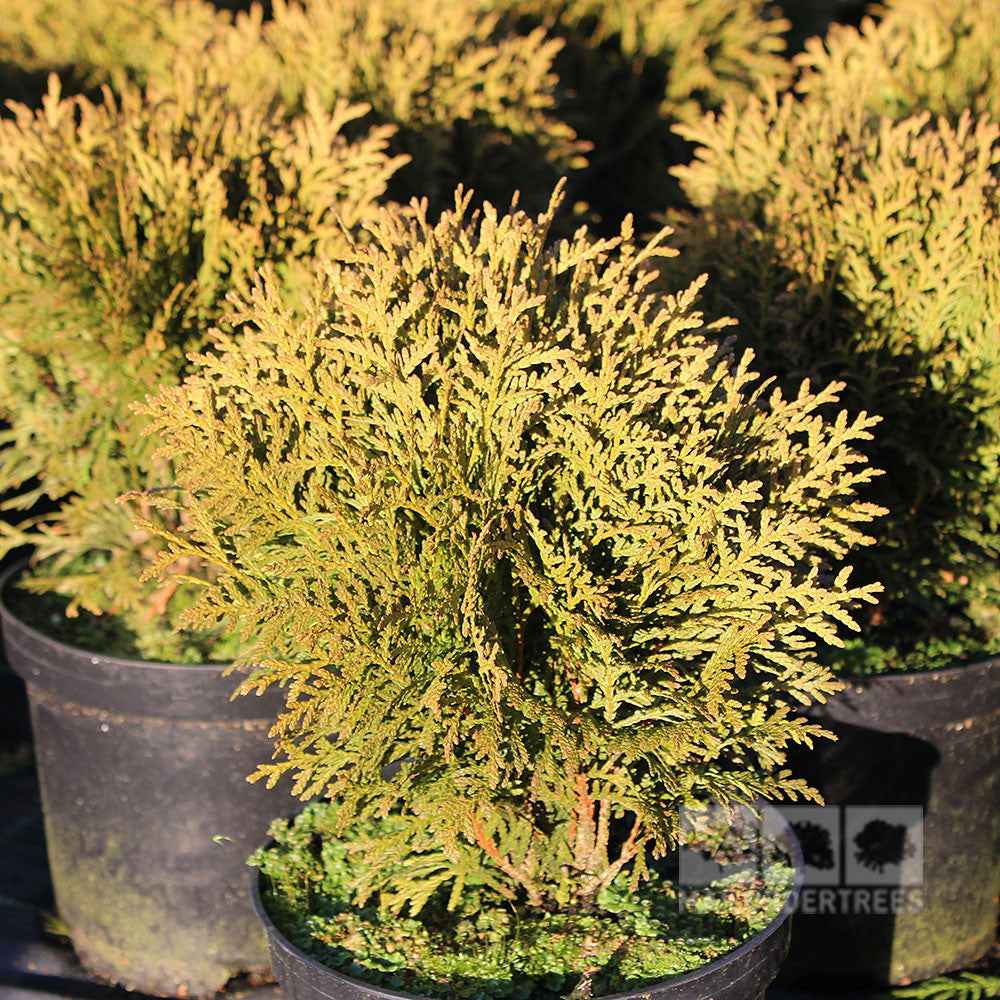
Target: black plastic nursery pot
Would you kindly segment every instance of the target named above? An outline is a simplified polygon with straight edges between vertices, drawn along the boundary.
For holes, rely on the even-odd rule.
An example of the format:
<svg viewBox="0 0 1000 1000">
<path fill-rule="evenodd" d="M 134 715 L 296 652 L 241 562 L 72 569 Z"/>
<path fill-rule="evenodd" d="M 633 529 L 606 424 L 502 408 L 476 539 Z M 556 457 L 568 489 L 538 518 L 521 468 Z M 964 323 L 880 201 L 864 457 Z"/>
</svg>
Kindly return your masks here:
<svg viewBox="0 0 1000 1000">
<path fill-rule="evenodd" d="M 802 883 L 802 859 L 795 836 L 787 823 L 768 806 L 763 806 L 772 826 L 790 847 L 795 861 L 796 875 L 793 887 L 783 908 L 770 924 L 731 953 L 703 967 L 660 984 L 648 985 L 633 991 L 602 997 L 598 1000 L 763 1000 L 767 988 L 775 979 L 788 950 L 792 915 Z M 429 1000 L 404 993 L 371 985 L 344 975 L 317 962 L 288 941 L 271 920 L 264 907 L 260 893 L 260 873 L 253 871 L 250 881 L 253 907 L 267 934 L 272 970 L 281 987 L 283 1000 Z"/>
<path fill-rule="evenodd" d="M 230 700 L 236 681 L 223 675 L 224 665 L 191 666 L 133 661 L 85 652 L 51 639 L 23 624 L 0 602 L 6 658 L 27 685 L 51 876 L 58 910 L 82 963 L 96 974 L 129 987 L 160 995 L 195 997 L 215 994 L 234 974 L 268 970 L 266 941 L 254 915 L 246 880 L 245 858 L 262 839 L 272 818 L 287 814 L 295 801 L 287 792 L 246 782 L 246 776 L 272 753 L 266 732 L 281 706 L 281 692 Z M 0 577 L 0 590 L 21 569 L 21 565 Z"/>
<path fill-rule="evenodd" d="M 900 985 L 966 966 L 986 952 L 995 939 L 1000 891 L 1000 659 L 945 670 L 852 680 L 842 692 L 809 714 L 837 735 L 838 742 L 823 741 L 795 766 L 823 795 L 827 804 L 820 820 L 842 848 L 839 882 L 829 864 L 821 865 L 805 843 L 807 874 L 785 978 L 843 975 Z M 804 828 L 785 810 L 802 837 Z"/>
</svg>

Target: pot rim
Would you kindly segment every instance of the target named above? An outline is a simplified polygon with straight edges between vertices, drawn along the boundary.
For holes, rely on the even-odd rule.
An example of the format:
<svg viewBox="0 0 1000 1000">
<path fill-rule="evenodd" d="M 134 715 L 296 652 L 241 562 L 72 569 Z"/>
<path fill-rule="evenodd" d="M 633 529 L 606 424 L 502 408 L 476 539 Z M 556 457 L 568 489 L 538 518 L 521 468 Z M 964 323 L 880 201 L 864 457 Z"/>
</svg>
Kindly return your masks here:
<svg viewBox="0 0 1000 1000">
<path fill-rule="evenodd" d="M 115 656 L 73 645 L 40 632 L 19 618 L 4 601 L 4 594 L 7 587 L 13 580 L 30 566 L 30 557 L 25 557 L 15 562 L 0 574 L 0 621 L 10 620 L 37 642 L 67 654 L 90 657 L 94 663 L 99 662 L 126 668 L 145 669 L 159 669 L 168 668 L 173 671 L 188 671 L 205 674 L 228 670 L 232 666 L 231 662 L 226 662 L 195 664 L 182 664 L 165 661 L 141 660 Z"/>
<path fill-rule="evenodd" d="M 836 678 L 843 683 L 845 689 L 853 687 L 866 686 L 876 683 L 890 684 L 894 682 L 903 683 L 912 683 L 922 678 L 949 678 L 962 675 L 966 675 L 970 672 L 987 672 L 1000 664 L 1000 652 L 991 656 L 969 662 L 929 670 L 925 670 L 879 673 L 860 676 L 835 674 Z M 822 705 L 822 702 L 814 702 L 814 705 Z"/>
<path fill-rule="evenodd" d="M 788 838 L 795 873 L 791 889 L 781 909 L 768 925 L 732 951 L 710 963 L 662 982 L 667 987 L 694 984 L 757 949 L 779 931 L 795 910 L 804 880 L 804 861 L 800 844 L 787 819 L 769 802 L 758 800 L 753 806 L 776 823 L 781 834 Z M 378 1000 L 436 1000 L 432 998 L 376 986 L 353 978 L 328 967 L 307 955 L 285 937 L 272 921 L 264 908 L 260 893 L 261 871 L 253 868 L 250 879 L 250 895 L 253 908 L 271 940 L 277 940 L 286 951 L 315 972 L 330 976 L 335 980 L 355 990 L 362 989 Z M 603 995 L 594 1000 L 639 1000 L 661 984 L 655 983 L 627 992 Z"/>
</svg>

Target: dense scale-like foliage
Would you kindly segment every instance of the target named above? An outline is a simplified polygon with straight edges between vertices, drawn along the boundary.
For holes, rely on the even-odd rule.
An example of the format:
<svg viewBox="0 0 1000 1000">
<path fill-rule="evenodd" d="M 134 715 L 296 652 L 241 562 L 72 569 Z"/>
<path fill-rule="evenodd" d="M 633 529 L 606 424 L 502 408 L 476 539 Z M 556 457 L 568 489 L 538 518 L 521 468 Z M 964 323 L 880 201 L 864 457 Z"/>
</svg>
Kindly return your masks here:
<svg viewBox="0 0 1000 1000">
<path fill-rule="evenodd" d="M 259 16 L 239 18 L 235 27 L 220 32 L 215 40 L 216 71 L 237 94 L 274 93 L 294 112 L 312 88 L 328 108 L 344 98 L 372 105 L 370 121 L 397 126 L 392 148 L 412 158 L 394 181 L 393 195 L 425 197 L 444 208 L 458 182 L 475 185 L 481 195 L 509 199 L 516 188 L 544 204 L 558 176 L 586 164 L 586 146 L 556 114 L 557 79 L 551 65 L 562 44 L 541 28 L 523 37 L 504 28 L 496 15 L 477 2 L 457 3 L 442 0 L 274 0 L 272 18 L 262 24 Z"/>
<path fill-rule="evenodd" d="M 694 164 L 676 171 L 699 213 L 678 220 L 689 267 L 711 273 L 703 305 L 738 317 L 740 342 L 758 351 L 763 369 L 794 384 L 803 377 L 845 380 L 847 405 L 885 418 L 874 441 L 862 446 L 886 475 L 872 482 L 865 494 L 892 512 L 878 530 L 879 544 L 858 556 L 863 579 L 882 579 L 887 591 L 868 621 L 864 640 L 884 651 L 895 668 L 928 665 L 989 650 L 996 642 L 1000 532 L 1000 230 L 996 170 L 1000 155 L 997 126 L 962 115 L 954 128 L 925 114 L 896 123 L 869 115 L 860 97 L 831 105 L 773 98 L 723 112 L 684 130 L 699 146 Z M 859 652 L 862 668 L 879 667 L 883 652 Z"/>
<path fill-rule="evenodd" d="M 0 99 L 11 97 L 27 101 L 44 94 L 47 74 L 58 73 L 66 90 L 90 90 L 107 83 L 120 88 L 127 80 L 142 83 L 152 79 L 168 77 L 177 58 L 199 51 L 229 19 L 204 0 L 130 0 L 126 3 L 97 0 L 21 0 L 5 4 L 0 23 Z"/>
<path fill-rule="evenodd" d="M 127 490 L 171 483 L 171 475 L 126 409 L 130 402 L 164 382 L 176 382 L 186 366 L 185 352 L 207 344 L 207 332 L 227 310 L 225 295 L 248 288 L 251 274 L 267 260 L 291 295 L 301 282 L 305 261 L 318 251 L 331 253 L 343 244 L 342 231 L 370 215 L 397 163 L 386 155 L 387 129 L 377 130 L 352 143 L 342 133 L 366 108 L 342 103 L 329 115 L 312 100 L 294 122 L 264 102 L 233 105 L 193 74 L 177 77 L 169 91 L 127 89 L 94 105 L 85 98 L 62 99 L 56 84 L 39 112 L 15 106 L 13 120 L 0 121 L 0 418 L 9 424 L 0 434 L 0 486 L 20 491 L 8 504 L 25 509 L 41 495 L 60 502 L 59 510 L 12 527 L 0 524 L 2 550 L 30 541 L 47 568 L 34 585 L 58 590 L 94 612 L 133 612 L 152 617 L 166 610 L 166 596 L 135 585 L 135 576 L 160 547 L 156 540 L 130 531 L 130 519 L 114 499 Z"/>
<path fill-rule="evenodd" d="M 877 17 L 866 17 L 859 27 L 833 25 L 824 37 L 810 39 L 796 61 L 801 70 L 795 86 L 812 102 L 835 102 L 844 95 L 859 97 L 870 111 L 900 119 L 925 111 L 944 116 L 954 123 L 968 110 L 976 115 L 987 114 L 995 120 L 1000 118 L 1000 19 L 986 12 L 982 0 L 890 0 L 873 8 Z"/>
<path fill-rule="evenodd" d="M 1000 976 L 970 971 L 965 971 L 950 975 L 938 976 L 913 985 L 892 990 L 891 996 L 906 1000 L 988 1000 L 1000 995 Z"/>
<path fill-rule="evenodd" d="M 814 653 L 876 588 L 850 586 L 843 559 L 877 512 L 854 497 L 873 474 L 855 450 L 874 420 L 820 417 L 836 401 L 836 386 L 781 395 L 714 343 L 694 306 L 698 283 L 666 296 L 649 291 L 655 262 L 672 269 L 658 242 L 636 246 L 627 225 L 618 238 L 594 242 L 585 231 L 547 248 L 552 213 L 467 216 L 465 198 L 436 223 L 386 212 L 371 228 L 371 242 L 321 270 L 312 307 L 298 321 L 268 278 L 237 320 L 245 329 L 240 345 L 198 358 L 200 372 L 141 405 L 187 493 L 189 520 L 169 541 L 159 569 L 179 560 L 204 561 L 218 574 L 185 618 L 196 627 L 241 623 L 254 646 L 243 659 L 260 667 L 243 689 L 287 683 L 287 708 L 273 730 L 278 758 L 256 772 L 269 780 L 293 771 L 300 795 L 326 794 L 339 803 L 342 829 L 396 809 L 399 823 L 391 835 L 354 841 L 367 863 L 361 893 L 378 890 L 383 908 L 417 910 L 440 887 L 459 897 L 467 881 L 532 907 L 587 908 L 624 868 L 634 886 L 677 835 L 678 806 L 698 796 L 736 802 L 808 791 L 781 766 L 789 743 L 810 741 L 817 731 L 793 710 L 835 689 Z M 179 501 L 155 492 L 145 499 L 169 515 Z"/>
<path fill-rule="evenodd" d="M 393 152 L 411 156 L 411 162 L 394 178 L 394 197 L 427 196 L 441 205 L 459 181 L 475 185 L 482 194 L 508 199 L 516 188 L 543 205 L 557 177 L 585 165 L 587 147 L 555 113 L 558 82 L 551 64 L 562 43 L 540 28 L 523 37 L 499 25 L 499 17 L 477 2 L 457 4 L 439 0 L 275 0 L 265 20 L 259 7 L 232 19 L 203 0 L 143 0 L 125 5 L 88 0 L 81 10 L 63 0 L 30 0 L 0 26 L 0 63 L 26 80 L 56 69 L 69 89 L 84 89 L 108 82 L 116 89 L 129 80 L 169 88 L 176 63 L 194 60 L 214 84 L 227 88 L 234 106 L 269 95 L 280 99 L 292 115 L 302 111 L 307 93 L 314 90 L 328 110 L 344 99 L 372 106 L 363 126 L 394 124 Z M 68 19 L 77 19 L 78 30 L 70 34 L 63 29 Z"/>
<path fill-rule="evenodd" d="M 790 27 L 777 8 L 763 0 L 529 0 L 487 0 L 494 7 L 518 18 L 522 26 L 542 25 L 566 43 L 554 62 L 561 84 L 561 114 L 593 147 L 590 170 L 570 182 L 570 191 L 587 202 L 613 233 L 626 213 L 644 215 L 662 206 L 665 194 L 673 190 L 667 169 L 687 158 L 687 150 L 669 130 L 672 123 L 696 121 L 705 110 L 720 108 L 726 99 L 743 102 L 767 80 L 782 85 L 790 80 L 791 65 L 783 56 L 785 31 Z"/>
</svg>

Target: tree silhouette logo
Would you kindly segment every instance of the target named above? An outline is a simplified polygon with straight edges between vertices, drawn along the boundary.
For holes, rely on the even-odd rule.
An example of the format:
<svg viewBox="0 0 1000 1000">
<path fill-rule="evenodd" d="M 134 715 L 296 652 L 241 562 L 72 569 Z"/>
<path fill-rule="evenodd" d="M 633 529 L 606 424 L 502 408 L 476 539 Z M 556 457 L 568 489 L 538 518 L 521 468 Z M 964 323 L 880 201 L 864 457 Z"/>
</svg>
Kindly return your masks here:
<svg viewBox="0 0 1000 1000">
<path fill-rule="evenodd" d="M 915 888 L 923 885 L 923 808 L 919 806 L 848 806 L 843 809 L 844 884 L 848 886 L 885 886 L 899 888 Z"/>
<path fill-rule="evenodd" d="M 873 819 L 867 823 L 854 838 L 855 852 L 855 860 L 866 869 L 883 873 L 887 865 L 901 866 L 905 859 L 915 857 L 916 847 L 905 825 L 887 822 L 882 819 Z"/>
<path fill-rule="evenodd" d="M 835 867 L 834 846 L 830 831 L 825 827 L 810 820 L 801 820 L 790 824 L 799 841 L 801 848 L 805 865 L 814 868 L 822 870 L 830 870 Z"/>
</svg>

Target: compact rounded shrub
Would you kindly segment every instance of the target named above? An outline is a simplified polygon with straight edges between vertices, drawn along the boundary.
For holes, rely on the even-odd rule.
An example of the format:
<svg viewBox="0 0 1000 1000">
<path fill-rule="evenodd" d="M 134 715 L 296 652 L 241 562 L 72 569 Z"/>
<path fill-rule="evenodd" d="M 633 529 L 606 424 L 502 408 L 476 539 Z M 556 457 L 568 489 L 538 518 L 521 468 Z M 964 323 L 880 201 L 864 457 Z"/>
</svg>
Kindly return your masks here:
<svg viewBox="0 0 1000 1000">
<path fill-rule="evenodd" d="M 153 573 L 183 561 L 212 567 L 184 621 L 195 627 L 240 627 L 249 645 L 240 662 L 255 665 L 243 691 L 286 685 L 286 709 L 273 728 L 277 754 L 255 776 L 272 781 L 291 771 L 300 796 L 325 795 L 337 804 L 331 836 L 347 836 L 359 865 L 355 891 L 391 913 L 472 892 L 529 909 L 587 913 L 616 878 L 635 889 L 677 837 L 679 808 L 701 796 L 731 803 L 809 791 L 782 766 L 786 748 L 818 734 L 796 710 L 837 688 L 815 654 L 878 588 L 852 586 L 845 559 L 878 511 L 856 497 L 873 474 L 854 445 L 867 439 L 873 418 L 820 415 L 835 405 L 838 386 L 801 387 L 787 396 L 755 375 L 750 360 L 719 347 L 695 304 L 700 282 L 663 295 L 650 288 L 658 267 L 669 283 L 674 263 L 658 241 L 635 243 L 628 223 L 616 239 L 547 241 L 552 215 L 469 213 L 464 195 L 439 221 L 387 211 L 370 229 L 372 240 L 320 269 L 309 309 L 297 317 L 266 273 L 239 319 L 242 339 L 200 356 L 194 374 L 137 406 L 185 493 L 149 492 L 146 502 L 168 516 L 180 507 L 189 514 L 177 529 L 140 520 L 138 530 L 161 533 L 167 546 Z M 364 830 L 389 812 L 396 818 L 375 837 Z"/>
<path fill-rule="evenodd" d="M 38 562 L 32 586 L 69 597 L 69 612 L 125 613 L 132 631 L 161 630 L 162 647 L 140 638 L 139 653 L 167 659 L 179 640 L 171 638 L 170 592 L 136 587 L 135 576 L 160 548 L 156 540 L 130 530 L 130 517 L 114 501 L 125 490 L 171 483 L 171 475 L 128 414 L 128 404 L 160 384 L 176 381 L 186 369 L 185 352 L 206 347 L 211 327 L 224 321 L 227 293 L 247 291 L 254 271 L 266 261 L 293 300 L 312 255 L 344 247 L 344 230 L 362 224 L 400 162 L 386 155 L 388 129 L 380 128 L 350 142 L 344 131 L 366 109 L 343 102 L 330 114 L 311 101 L 294 121 L 268 102 L 233 104 L 192 72 L 178 75 L 169 90 L 124 88 L 117 96 L 106 90 L 97 104 L 82 97 L 63 99 L 55 82 L 40 111 L 14 106 L 12 120 L 0 121 L 0 420 L 0 485 L 11 493 L 7 507 L 26 509 L 41 496 L 57 502 L 57 511 L 24 520 L 18 528 L 2 525 L 2 551 L 31 542 Z"/>
<path fill-rule="evenodd" d="M 886 474 L 865 486 L 864 495 L 890 510 L 875 532 L 879 543 L 857 556 L 862 580 L 880 579 L 887 589 L 865 621 L 864 641 L 841 665 L 851 669 L 912 668 L 938 665 L 996 650 L 1000 589 L 1000 294 L 1000 226 L 996 170 L 1000 154 L 997 125 L 963 114 L 954 126 L 925 114 L 897 122 L 870 114 L 864 94 L 828 103 L 774 97 L 725 111 L 683 131 L 698 145 L 694 163 L 676 171 L 697 212 L 675 219 L 689 268 L 712 275 L 701 302 L 710 313 L 726 312 L 738 318 L 737 339 L 757 351 L 762 370 L 793 386 L 803 377 L 844 380 L 844 402 L 854 411 L 876 412 L 884 419 L 875 438 L 860 446 Z"/>
</svg>

